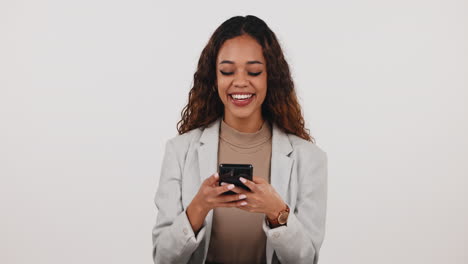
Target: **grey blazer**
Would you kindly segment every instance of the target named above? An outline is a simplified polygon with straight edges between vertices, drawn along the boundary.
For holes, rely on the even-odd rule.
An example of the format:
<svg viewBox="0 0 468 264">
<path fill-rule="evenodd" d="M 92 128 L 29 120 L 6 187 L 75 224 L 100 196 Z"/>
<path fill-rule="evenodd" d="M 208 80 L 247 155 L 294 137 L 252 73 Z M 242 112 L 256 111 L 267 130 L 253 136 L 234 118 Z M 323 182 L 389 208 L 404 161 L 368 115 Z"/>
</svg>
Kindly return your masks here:
<svg viewBox="0 0 468 264">
<path fill-rule="evenodd" d="M 284 133 L 277 125 L 273 123 L 272 130 L 272 146 L 270 183 L 291 209 L 288 219 L 287 225 L 271 229 L 263 220 L 263 229 L 267 237 L 266 246 L 267 264 L 282 263 L 292 264 L 297 263 L 317 264 L 320 248 L 324 239 L 325 231 L 327 188 L 327 153 L 313 143 L 291 134 Z M 213 210 L 209 212 L 199 233 L 195 236 L 185 211 L 193 198 L 197 193 L 202 182 L 217 171 L 217 162 L 219 131 L 221 117 L 204 129 L 198 128 L 170 139 L 166 143 L 159 183 L 154 199 L 158 212 L 155 226 L 152 231 L 153 251 L 153 259 L 156 264 L 175 263 L 204 263 L 206 258 L 209 244 L 212 224 Z"/>
</svg>

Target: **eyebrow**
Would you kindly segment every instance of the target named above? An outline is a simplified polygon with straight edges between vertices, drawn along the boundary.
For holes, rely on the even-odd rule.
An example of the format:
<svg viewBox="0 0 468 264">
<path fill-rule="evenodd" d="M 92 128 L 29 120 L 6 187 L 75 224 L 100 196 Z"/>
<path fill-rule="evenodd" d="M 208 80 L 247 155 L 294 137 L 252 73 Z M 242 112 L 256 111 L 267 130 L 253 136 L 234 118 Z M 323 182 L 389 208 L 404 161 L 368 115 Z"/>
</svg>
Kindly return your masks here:
<svg viewBox="0 0 468 264">
<path fill-rule="evenodd" d="M 247 64 L 263 64 L 262 62 L 255 60 L 253 61 L 247 61 L 246 65 Z M 219 63 L 221 64 L 234 64 L 234 62 L 229 60 L 224 60 Z"/>
</svg>

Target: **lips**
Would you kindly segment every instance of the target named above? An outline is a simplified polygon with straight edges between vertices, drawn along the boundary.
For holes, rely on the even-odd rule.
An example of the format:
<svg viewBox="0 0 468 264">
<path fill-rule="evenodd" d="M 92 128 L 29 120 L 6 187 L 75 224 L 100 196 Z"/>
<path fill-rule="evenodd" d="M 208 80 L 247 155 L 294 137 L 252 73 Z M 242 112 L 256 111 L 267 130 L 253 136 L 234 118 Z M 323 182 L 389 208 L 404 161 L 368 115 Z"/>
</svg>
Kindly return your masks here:
<svg viewBox="0 0 468 264">
<path fill-rule="evenodd" d="M 229 94 L 229 101 L 236 106 L 241 107 L 242 107 L 246 106 L 252 102 L 256 95 L 252 93 L 232 93 L 234 94 Z"/>
<path fill-rule="evenodd" d="M 227 94 L 233 98 L 233 99 L 238 100 L 247 99 L 254 95 L 256 93 L 246 92 L 234 92 Z"/>
</svg>

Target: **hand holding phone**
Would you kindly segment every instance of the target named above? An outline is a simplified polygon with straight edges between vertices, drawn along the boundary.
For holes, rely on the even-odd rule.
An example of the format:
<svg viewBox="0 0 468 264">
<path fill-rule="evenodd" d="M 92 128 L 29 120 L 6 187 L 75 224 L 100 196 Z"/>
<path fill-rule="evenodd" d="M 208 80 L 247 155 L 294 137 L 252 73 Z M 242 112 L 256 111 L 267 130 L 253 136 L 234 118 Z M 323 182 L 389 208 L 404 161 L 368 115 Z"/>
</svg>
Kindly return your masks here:
<svg viewBox="0 0 468 264">
<path fill-rule="evenodd" d="M 253 170 L 253 166 L 250 164 L 219 164 L 219 186 L 223 182 L 230 184 L 233 184 L 246 190 L 251 191 L 248 187 L 241 182 L 239 178 L 242 177 L 251 181 L 252 181 Z M 237 194 L 231 190 L 226 192 L 222 193 L 222 195 Z"/>
</svg>

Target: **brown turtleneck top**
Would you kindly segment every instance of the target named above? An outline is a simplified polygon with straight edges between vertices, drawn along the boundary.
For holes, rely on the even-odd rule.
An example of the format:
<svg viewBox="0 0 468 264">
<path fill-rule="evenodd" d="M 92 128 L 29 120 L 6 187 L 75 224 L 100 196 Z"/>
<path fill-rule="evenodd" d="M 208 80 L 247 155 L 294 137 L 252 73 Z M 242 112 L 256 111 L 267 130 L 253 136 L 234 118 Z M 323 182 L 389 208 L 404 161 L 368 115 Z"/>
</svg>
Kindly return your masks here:
<svg viewBox="0 0 468 264">
<path fill-rule="evenodd" d="M 253 213 L 237 208 L 218 207 L 213 210 L 213 222 L 209 247 L 207 255 L 206 263 L 210 264 L 221 263 L 225 264 L 232 263 L 266 263 L 266 236 L 262 229 L 262 225 L 266 215 L 262 213 Z M 218 165 L 222 163 L 253 164 L 253 176 L 265 178 L 270 183 L 270 168 L 272 137 L 271 125 L 266 120 L 258 131 L 253 133 L 247 133 L 241 132 L 231 127 L 221 120 L 218 153 Z"/>
</svg>

